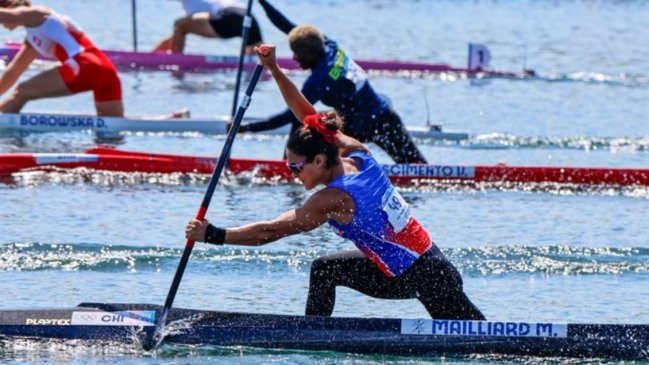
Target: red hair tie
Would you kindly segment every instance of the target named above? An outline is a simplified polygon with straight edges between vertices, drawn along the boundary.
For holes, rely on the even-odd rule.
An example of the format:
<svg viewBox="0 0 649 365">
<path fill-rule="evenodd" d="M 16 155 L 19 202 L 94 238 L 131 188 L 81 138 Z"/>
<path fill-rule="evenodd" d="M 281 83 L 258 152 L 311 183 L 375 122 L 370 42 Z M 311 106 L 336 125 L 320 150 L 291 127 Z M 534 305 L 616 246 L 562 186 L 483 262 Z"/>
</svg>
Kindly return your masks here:
<svg viewBox="0 0 649 365">
<path fill-rule="evenodd" d="M 332 130 L 326 127 L 326 125 L 321 120 L 328 117 L 326 111 L 321 113 L 305 116 L 304 121 L 303 121 L 306 126 L 316 130 L 318 132 L 323 136 L 326 142 L 333 144 L 336 140 L 338 132 L 337 130 Z"/>
</svg>

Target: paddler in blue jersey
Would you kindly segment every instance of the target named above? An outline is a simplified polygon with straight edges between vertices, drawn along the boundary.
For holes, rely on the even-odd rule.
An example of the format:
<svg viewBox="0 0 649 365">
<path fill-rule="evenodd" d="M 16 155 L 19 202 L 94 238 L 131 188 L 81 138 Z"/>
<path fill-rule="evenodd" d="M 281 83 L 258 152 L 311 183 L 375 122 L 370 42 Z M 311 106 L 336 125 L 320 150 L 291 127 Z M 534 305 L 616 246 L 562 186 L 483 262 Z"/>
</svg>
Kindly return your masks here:
<svg viewBox="0 0 649 365">
<path fill-rule="evenodd" d="M 364 142 L 373 142 L 389 154 L 396 163 L 426 163 L 425 159 L 409 135 L 400 118 L 384 98 L 377 94 L 367 78 L 366 74 L 333 40 L 323 36 L 319 30 L 309 25 L 296 26 L 265 0 L 259 0 L 272 23 L 282 31 L 288 34 L 289 43 L 294 55 L 301 68 L 312 71 L 302 88 L 302 92 L 310 103 L 314 104 L 318 101 L 335 109 L 345 120 L 345 134 Z M 289 109 L 282 113 L 259 122 L 241 125 L 241 131 L 263 131 L 277 128 L 286 124 L 292 123 L 291 134 L 301 126 L 301 122 L 293 116 Z"/>
<path fill-rule="evenodd" d="M 262 46 L 255 49 L 262 62 L 272 73 L 289 108 L 304 124 L 289 137 L 286 151 L 287 166 L 308 191 L 320 185 L 326 186 L 312 195 L 301 206 L 286 212 L 273 219 L 231 228 L 218 228 L 207 221 L 191 220 L 186 227 L 186 239 L 221 245 L 225 243 L 250 246 L 260 246 L 287 236 L 310 231 L 328 222 L 338 235 L 353 242 L 358 249 L 322 256 L 312 263 L 305 315 L 329 316 L 333 313 L 337 286 L 345 286 L 375 298 L 392 299 L 419 299 L 433 319 L 485 320 L 484 316 L 464 293 L 462 279 L 458 271 L 433 242 L 425 229 L 411 213 L 409 205 L 394 187 L 381 167 L 361 142 L 342 133 L 343 119 L 335 112 L 317 113 L 313 106 L 281 70 L 276 62 L 274 46 Z"/>
</svg>

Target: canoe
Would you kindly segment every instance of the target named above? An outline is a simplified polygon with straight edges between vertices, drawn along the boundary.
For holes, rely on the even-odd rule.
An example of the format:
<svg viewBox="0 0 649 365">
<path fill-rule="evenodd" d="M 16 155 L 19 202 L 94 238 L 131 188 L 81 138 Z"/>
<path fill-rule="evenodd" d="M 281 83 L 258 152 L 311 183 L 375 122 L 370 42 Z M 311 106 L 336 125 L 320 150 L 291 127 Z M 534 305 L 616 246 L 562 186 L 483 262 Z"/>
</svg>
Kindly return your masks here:
<svg viewBox="0 0 649 365">
<path fill-rule="evenodd" d="M 393 182 L 398 185 L 410 185 L 438 181 L 460 184 L 473 183 L 547 183 L 601 186 L 649 186 L 649 169 L 639 168 L 571 167 L 547 166 L 468 165 L 405 164 L 382 164 L 383 169 Z M 154 173 L 188 173 L 211 174 L 218 160 L 213 157 L 150 153 L 120 150 L 107 147 L 97 147 L 81 153 L 10 153 L 0 154 L 0 174 L 9 174 L 23 171 L 40 170 L 85 168 L 108 171 Z M 232 174 L 253 173 L 257 176 L 270 179 L 289 181 L 293 178 L 284 161 L 276 160 L 231 158 L 227 166 Z"/>
<path fill-rule="evenodd" d="M 649 325 L 637 324 L 582 324 L 512 321 L 471 321 L 457 320 L 331 317 L 245 313 L 172 308 L 167 318 L 166 335 L 163 339 L 165 343 L 184 345 L 239 346 L 272 349 L 283 349 L 409 356 L 442 356 L 491 355 L 577 358 L 582 359 L 649 360 Z M 76 307 L 64 308 L 0 310 L 0 339 L 51 339 L 102 342 L 117 342 L 135 344 L 152 335 L 161 306 L 146 304 L 83 303 Z"/>
</svg>

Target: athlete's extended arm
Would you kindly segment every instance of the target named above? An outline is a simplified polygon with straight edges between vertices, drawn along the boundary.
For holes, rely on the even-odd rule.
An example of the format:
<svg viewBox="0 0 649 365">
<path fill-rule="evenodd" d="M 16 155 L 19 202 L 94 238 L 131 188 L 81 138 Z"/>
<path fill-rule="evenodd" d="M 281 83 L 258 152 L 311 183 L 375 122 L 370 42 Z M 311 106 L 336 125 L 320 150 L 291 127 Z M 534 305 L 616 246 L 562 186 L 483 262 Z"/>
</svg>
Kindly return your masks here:
<svg viewBox="0 0 649 365">
<path fill-rule="evenodd" d="M 258 0 L 270 21 L 279 29 L 287 35 L 292 29 L 296 27 L 296 24 L 293 23 L 280 12 L 269 3 L 265 0 Z"/>
<path fill-rule="evenodd" d="M 26 41 L 16 55 L 6 68 L 0 77 L 0 95 L 3 94 L 10 89 L 38 55 L 35 49 Z"/>
<path fill-rule="evenodd" d="M 32 26 L 32 27 L 40 25 L 48 14 L 49 13 L 42 8 L 21 6 L 14 8 L 8 8 L 0 9 L 0 23 L 5 24 L 11 24 L 17 26 Z"/>
<path fill-rule="evenodd" d="M 268 118 L 263 120 L 250 122 L 242 122 L 239 129 L 239 132 L 258 132 L 270 130 L 278 128 L 295 122 L 295 117 L 290 110 L 286 109 L 285 111 L 281 113 Z"/>
<path fill-rule="evenodd" d="M 315 114 L 316 110 L 313 106 L 296 86 L 284 73 L 277 64 L 275 54 L 276 50 L 275 46 L 269 45 L 265 45 L 255 48 L 255 52 L 259 57 L 260 61 L 269 69 L 275 80 L 286 103 L 298 120 L 303 121 L 305 116 Z"/>
<path fill-rule="evenodd" d="M 323 189 L 312 196 L 300 207 L 286 212 L 274 219 L 248 224 L 243 226 L 225 229 L 224 243 L 252 246 L 260 246 L 277 240 L 284 237 L 312 230 L 323 224 L 333 216 L 340 216 L 340 211 L 353 211 L 353 201 L 347 194 L 335 189 Z M 191 240 L 198 241 L 204 241 L 209 222 L 205 221 L 192 220 L 186 226 L 186 237 Z"/>
</svg>

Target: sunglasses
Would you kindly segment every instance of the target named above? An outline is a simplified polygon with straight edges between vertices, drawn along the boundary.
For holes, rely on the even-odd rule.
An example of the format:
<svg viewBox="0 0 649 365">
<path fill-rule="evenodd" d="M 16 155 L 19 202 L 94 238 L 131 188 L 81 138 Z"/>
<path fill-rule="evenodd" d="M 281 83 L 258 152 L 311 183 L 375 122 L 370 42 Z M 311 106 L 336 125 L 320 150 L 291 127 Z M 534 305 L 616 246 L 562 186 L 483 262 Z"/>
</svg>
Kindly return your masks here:
<svg viewBox="0 0 649 365">
<path fill-rule="evenodd" d="M 304 167 L 309 162 L 305 161 L 300 161 L 302 162 L 287 162 L 286 165 L 289 170 L 294 174 L 296 175 L 300 173 Z"/>
</svg>

